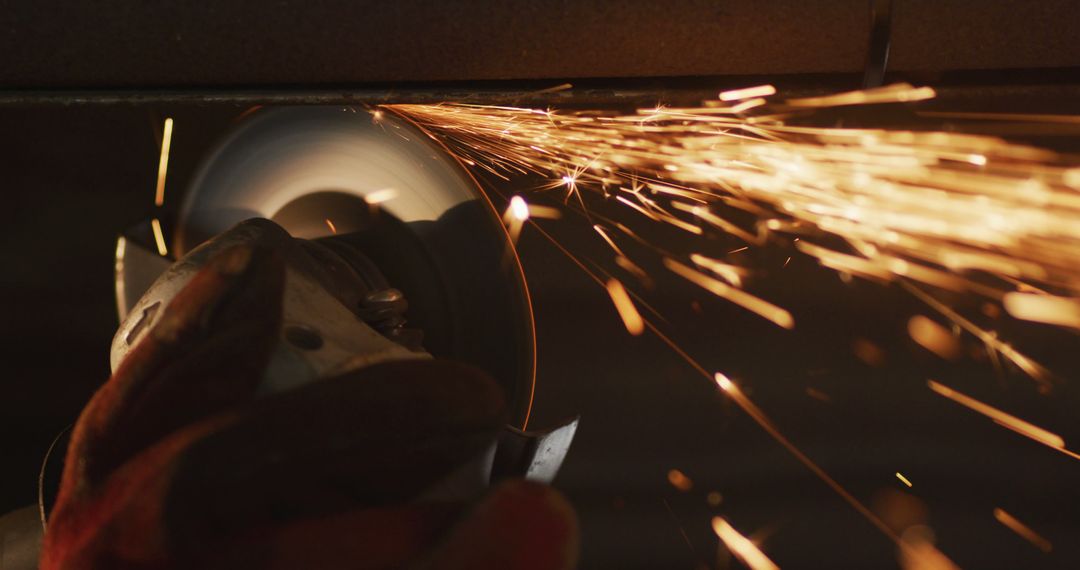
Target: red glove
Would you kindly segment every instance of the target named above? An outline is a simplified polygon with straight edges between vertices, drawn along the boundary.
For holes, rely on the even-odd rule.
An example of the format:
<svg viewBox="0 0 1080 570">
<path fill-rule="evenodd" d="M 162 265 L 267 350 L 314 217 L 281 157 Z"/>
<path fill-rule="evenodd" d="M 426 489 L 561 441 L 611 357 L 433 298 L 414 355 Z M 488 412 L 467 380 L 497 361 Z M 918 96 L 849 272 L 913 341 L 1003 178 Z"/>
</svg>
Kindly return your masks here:
<svg viewBox="0 0 1080 570">
<path fill-rule="evenodd" d="M 254 244 L 230 249 L 217 256 L 174 298 L 154 327 L 86 406 L 74 429 L 56 506 L 49 517 L 41 564 L 43 570 L 66 568 L 477 568 L 552 569 L 573 568 L 577 553 L 576 519 L 569 503 L 550 487 L 523 481 L 503 482 L 475 504 L 422 501 L 423 493 L 490 448 L 505 420 L 504 400 L 495 382 L 478 370 L 453 362 L 420 360 L 379 364 L 279 394 L 255 398 L 255 391 L 280 334 L 284 265 L 272 249 Z"/>
</svg>

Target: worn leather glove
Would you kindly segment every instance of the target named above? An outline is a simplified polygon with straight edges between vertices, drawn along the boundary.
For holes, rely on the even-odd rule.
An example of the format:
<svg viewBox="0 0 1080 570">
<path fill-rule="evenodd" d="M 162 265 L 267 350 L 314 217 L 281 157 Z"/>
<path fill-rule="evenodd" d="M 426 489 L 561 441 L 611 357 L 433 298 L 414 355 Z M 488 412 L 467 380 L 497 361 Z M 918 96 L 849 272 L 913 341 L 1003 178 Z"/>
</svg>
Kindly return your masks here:
<svg viewBox="0 0 1080 570">
<path fill-rule="evenodd" d="M 475 368 L 447 361 L 417 360 L 379 364 L 274 395 L 254 397 L 280 332 L 284 263 L 272 248 L 250 243 L 218 254 L 172 301 L 152 329 L 86 406 L 73 430 L 57 502 L 48 520 L 41 568 L 293 568 L 572 569 L 578 552 L 576 518 L 566 499 L 549 487 L 525 481 L 507 481 L 472 503 L 437 501 L 424 494 L 491 446 L 507 415 L 497 383 Z"/>
</svg>

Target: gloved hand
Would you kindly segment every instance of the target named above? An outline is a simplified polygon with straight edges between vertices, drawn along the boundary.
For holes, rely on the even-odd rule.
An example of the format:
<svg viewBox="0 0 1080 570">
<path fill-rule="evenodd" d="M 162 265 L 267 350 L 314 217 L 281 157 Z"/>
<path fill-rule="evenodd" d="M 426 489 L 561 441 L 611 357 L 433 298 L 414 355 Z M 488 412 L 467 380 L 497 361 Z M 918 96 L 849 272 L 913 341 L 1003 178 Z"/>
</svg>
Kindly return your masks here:
<svg viewBox="0 0 1080 570">
<path fill-rule="evenodd" d="M 489 448 L 505 420 L 504 400 L 495 382 L 477 369 L 446 361 L 417 360 L 379 364 L 282 393 L 256 398 L 255 392 L 279 335 L 284 277 L 283 263 L 272 248 L 252 244 L 231 248 L 216 256 L 171 302 L 153 328 L 85 407 L 73 431 L 56 506 L 49 517 L 41 563 L 43 570 L 82 568 L 297 568 L 560 569 L 573 567 L 577 553 L 576 519 L 568 502 L 550 487 L 523 481 L 504 482 L 472 505 L 424 500 L 423 493 Z"/>
</svg>

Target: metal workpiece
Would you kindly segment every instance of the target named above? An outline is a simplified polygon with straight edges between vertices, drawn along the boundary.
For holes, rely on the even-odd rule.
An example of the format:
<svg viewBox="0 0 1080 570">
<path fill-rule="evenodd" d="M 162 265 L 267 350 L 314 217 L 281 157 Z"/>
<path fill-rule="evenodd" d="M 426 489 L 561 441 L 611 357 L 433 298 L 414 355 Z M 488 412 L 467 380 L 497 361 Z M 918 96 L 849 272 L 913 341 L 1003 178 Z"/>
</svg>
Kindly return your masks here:
<svg viewBox="0 0 1080 570">
<path fill-rule="evenodd" d="M 510 428 L 505 429 L 500 435 L 492 469 L 492 478 L 522 477 L 534 481 L 550 483 L 561 468 L 577 430 L 580 417 L 575 417 L 551 429 L 542 431 L 526 431 Z"/>
<path fill-rule="evenodd" d="M 867 16 L 880 2 L 873 0 L 758 1 L 754 2 L 585 0 L 574 2 L 547 0 L 470 1 L 441 3 L 406 0 L 378 6 L 335 0 L 313 3 L 282 2 L 269 6 L 249 0 L 228 0 L 210 10 L 119 1 L 88 4 L 40 0 L 16 3 L 0 15 L 0 48 L 6 56 L 0 67 L 0 88 L 26 90 L 206 90 L 316 86 L 338 91 L 380 83 L 401 89 L 425 82 L 634 77 L 666 77 L 862 73 L 867 55 L 871 21 Z M 1070 0 L 897 0 L 893 47 L 895 69 L 906 72 L 931 72 L 954 69 L 1005 69 L 1080 66 L 1073 36 L 1078 23 Z"/>
<path fill-rule="evenodd" d="M 887 68 L 891 41 L 892 27 L 892 10 L 893 0 L 871 0 L 871 22 L 867 55 L 867 59 L 864 71 L 863 88 L 871 88 L 883 85 Z"/>
</svg>

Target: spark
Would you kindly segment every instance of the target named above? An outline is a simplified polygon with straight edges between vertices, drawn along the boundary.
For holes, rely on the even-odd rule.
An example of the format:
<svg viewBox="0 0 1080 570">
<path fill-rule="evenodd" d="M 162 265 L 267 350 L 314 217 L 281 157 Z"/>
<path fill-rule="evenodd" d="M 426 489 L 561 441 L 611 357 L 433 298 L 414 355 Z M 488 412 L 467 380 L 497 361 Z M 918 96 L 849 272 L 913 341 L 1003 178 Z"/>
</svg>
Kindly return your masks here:
<svg viewBox="0 0 1080 570">
<path fill-rule="evenodd" d="M 510 211 L 512 214 L 513 218 L 523 222 L 529 219 L 530 215 L 530 211 L 529 206 L 523 198 L 519 196 L 514 196 L 510 202 Z"/>
<path fill-rule="evenodd" d="M 759 98 L 771 89 L 762 86 L 729 92 L 698 107 L 654 107 L 628 114 L 457 104 L 384 106 L 442 137 L 449 149 L 465 162 L 493 173 L 546 175 L 579 199 L 588 190 L 609 197 L 655 222 L 699 234 L 702 228 L 673 215 L 667 208 L 686 212 L 712 227 L 759 246 L 768 234 L 801 239 L 799 250 L 832 268 L 863 278 L 926 285 L 975 294 L 997 301 L 1009 290 L 971 278 L 981 272 L 1080 296 L 1080 265 L 1069 261 L 1080 257 L 1080 197 L 1076 167 L 1051 152 L 980 135 L 888 129 L 819 127 L 785 123 L 785 117 L 837 106 L 912 102 L 933 98 L 933 88 L 898 85 L 818 97 L 770 101 L 736 116 L 738 106 Z M 761 234 L 747 232 L 715 212 L 718 205 L 759 216 Z M 821 238 L 838 238 L 845 246 L 824 248 Z"/>
<path fill-rule="evenodd" d="M 666 257 L 663 261 L 665 266 L 674 273 L 720 297 L 751 311 L 783 328 L 790 329 L 794 328 L 794 320 L 789 312 L 766 301 L 708 276 L 675 260 Z"/>
<path fill-rule="evenodd" d="M 1060 297 L 1050 295 L 1014 292 L 1005 294 L 1003 301 L 1003 306 L 1010 315 L 1019 319 L 1066 327 L 1080 330 L 1080 299 Z"/>
<path fill-rule="evenodd" d="M 1062 437 L 1009 414 L 932 380 L 928 380 L 928 385 L 934 392 L 970 409 L 986 416 L 998 424 L 1052 448 L 1072 454 L 1065 447 L 1065 442 Z"/>
<path fill-rule="evenodd" d="M 725 375 L 719 372 L 715 374 L 715 380 L 717 384 L 720 388 L 726 392 L 732 393 L 735 389 L 733 382 Z"/>
<path fill-rule="evenodd" d="M 168 251 L 160 222 L 156 217 L 151 220 L 151 226 L 153 235 L 159 255 L 163 257 L 168 256 Z"/>
<path fill-rule="evenodd" d="M 1001 341 L 994 332 L 983 329 L 948 306 L 923 291 L 919 288 L 909 284 L 903 284 L 909 292 L 946 317 L 955 324 L 968 332 L 984 343 L 993 354 L 999 354 L 1013 363 L 1032 379 L 1040 384 L 1040 389 L 1047 390 L 1051 388 L 1051 375 L 1047 369 L 1038 363 L 1008 344 Z"/>
<path fill-rule="evenodd" d="M 678 490 L 684 492 L 689 492 L 693 487 L 693 481 L 681 471 L 677 469 L 670 469 L 667 475 L 669 483 Z"/>
<path fill-rule="evenodd" d="M 900 472 L 895 473 L 896 478 L 909 488 L 913 487 L 913 486 L 910 480 Z"/>
<path fill-rule="evenodd" d="M 750 417 L 769 435 L 878 530 L 895 543 L 903 552 L 910 549 L 887 524 L 834 479 L 787 438 L 767 415 L 749 398 L 723 373 L 717 372 L 711 376 L 715 383 Z M 700 373 L 708 375 L 700 365 L 677 347 L 669 342 L 669 346 L 678 353 Z"/>
<path fill-rule="evenodd" d="M 554 93 L 572 89 L 573 85 L 570 83 L 564 83 L 555 86 L 543 89 L 538 90 L 534 93 L 540 94 L 549 93 Z"/>
<path fill-rule="evenodd" d="M 947 329 L 927 317 L 917 314 L 908 321 L 908 333 L 915 342 L 927 350 L 946 360 L 956 360 L 961 355 L 962 350 L 958 341 Z"/>
<path fill-rule="evenodd" d="M 719 99 L 726 102 L 753 98 L 770 96 L 776 93 L 776 88 L 772 85 L 764 85 L 721 92 L 719 95 Z"/>
<path fill-rule="evenodd" d="M 733 265 L 727 264 L 700 254 L 695 253 L 690 255 L 690 260 L 697 265 L 706 269 L 723 279 L 733 286 L 737 287 L 741 287 L 743 278 L 746 276 L 747 272 L 744 268 Z"/>
<path fill-rule="evenodd" d="M 565 190 L 581 204 L 580 212 L 612 248 L 620 267 L 638 267 L 586 210 L 586 200 L 631 210 L 645 218 L 634 220 L 713 238 L 717 232 L 749 243 L 728 253 L 788 240 L 800 253 L 837 272 L 848 282 L 855 278 L 897 284 L 957 327 L 982 342 L 993 359 L 1006 359 L 1046 388 L 1052 376 L 1043 366 L 927 291 L 970 294 L 996 305 L 1013 293 L 1039 292 L 1064 299 L 1080 298 L 1080 171 L 1056 153 L 986 136 L 959 133 L 872 128 L 816 127 L 803 120 L 828 107 L 913 102 L 934 98 L 934 89 L 898 84 L 864 91 L 784 100 L 741 89 L 695 107 L 656 106 L 631 112 L 567 111 L 460 104 L 384 106 L 437 137 L 463 162 L 500 178 L 537 174 L 550 182 L 540 189 Z M 667 270 L 786 329 L 795 326 L 790 312 L 742 290 L 742 274 L 733 275 L 734 268 L 695 249 L 666 252 L 622 224 L 594 217 L 659 255 Z M 907 560 L 953 566 L 930 542 L 902 539 L 781 434 L 771 420 L 724 375 L 715 374 L 715 383 L 768 433 L 902 549 Z M 963 353 L 959 338 L 925 316 L 909 321 L 913 340 L 953 358 Z M 713 376 L 646 318 L 642 324 L 702 375 Z M 885 353 L 867 341 L 854 347 L 858 358 L 880 367 Z M 601 286 L 609 282 L 559 247 Z M 1048 312 L 1021 308 L 1018 313 L 1046 317 Z M 512 235 L 514 215 L 509 210 L 504 218 Z M 757 220 L 747 230 L 746 214 Z"/>
<path fill-rule="evenodd" d="M 337 229 L 331 219 L 327 218 L 326 217 L 325 222 L 326 224 L 330 230 L 332 234 L 337 234 Z"/>
<path fill-rule="evenodd" d="M 166 118 L 164 122 L 162 141 L 159 160 L 156 189 L 154 202 L 155 206 L 160 207 L 164 204 L 165 192 L 165 183 L 169 157 L 173 127 L 173 118 Z"/>
<path fill-rule="evenodd" d="M 876 344 L 866 339 L 858 338 L 853 341 L 852 346 L 852 350 L 856 357 L 867 365 L 874 367 L 880 367 L 885 363 L 886 357 L 885 351 Z"/>
<path fill-rule="evenodd" d="M 753 570 L 779 570 L 778 566 L 774 563 L 750 540 L 740 533 L 725 520 L 721 517 L 713 517 L 712 522 L 713 530 L 726 547 L 741 561 Z"/>
<path fill-rule="evenodd" d="M 754 99 L 750 99 L 739 103 L 731 107 L 730 110 L 733 113 L 740 114 L 751 109 L 764 105 L 767 101 L 763 98 L 756 98 Z"/>
<path fill-rule="evenodd" d="M 641 316 L 634 305 L 623 285 L 617 279 L 611 279 L 607 281 L 606 288 L 616 309 L 626 328 L 631 335 L 638 336 L 644 332 L 644 324 Z"/>
<path fill-rule="evenodd" d="M 114 257 L 115 292 L 120 321 L 123 322 L 127 317 L 126 287 L 124 278 L 125 272 L 125 264 L 127 240 L 124 236 L 120 236 L 117 241 Z"/>
<path fill-rule="evenodd" d="M 520 196 L 513 196 L 510 201 L 506 211 L 503 216 L 503 220 L 508 230 L 512 242 L 516 243 L 519 237 L 524 224 L 530 217 L 530 209 L 528 203 Z"/>
<path fill-rule="evenodd" d="M 1029 527 L 1021 522 L 1012 515 L 1000 508 L 995 508 L 993 514 L 996 520 L 1027 541 L 1043 552 L 1048 553 L 1052 551 L 1052 543 Z"/>
<path fill-rule="evenodd" d="M 561 219 L 562 212 L 555 208 L 533 204 L 528 204 L 528 218 Z"/>
<path fill-rule="evenodd" d="M 852 105 L 860 105 L 891 102 L 909 102 L 930 99 L 935 96 L 934 90 L 928 87 L 914 88 L 907 84 L 892 85 L 825 96 L 786 100 L 786 104 L 795 107 L 832 107 Z"/>
</svg>

